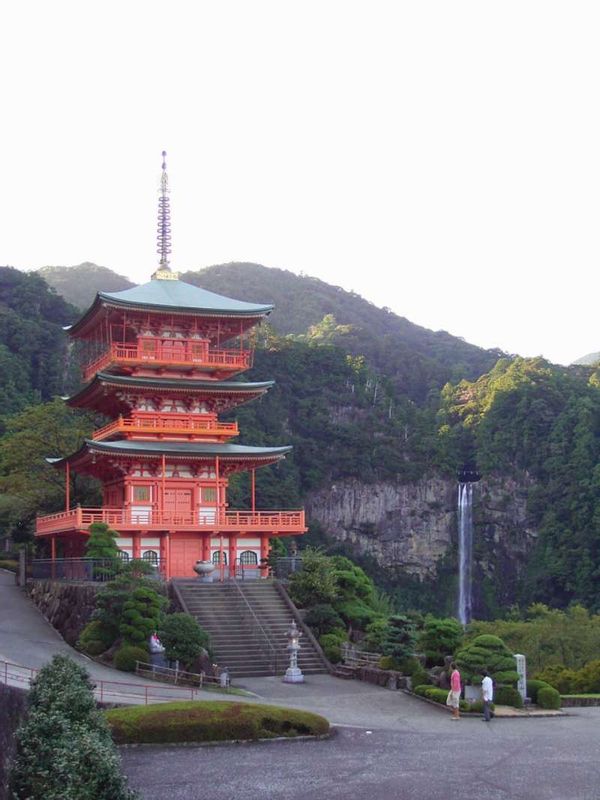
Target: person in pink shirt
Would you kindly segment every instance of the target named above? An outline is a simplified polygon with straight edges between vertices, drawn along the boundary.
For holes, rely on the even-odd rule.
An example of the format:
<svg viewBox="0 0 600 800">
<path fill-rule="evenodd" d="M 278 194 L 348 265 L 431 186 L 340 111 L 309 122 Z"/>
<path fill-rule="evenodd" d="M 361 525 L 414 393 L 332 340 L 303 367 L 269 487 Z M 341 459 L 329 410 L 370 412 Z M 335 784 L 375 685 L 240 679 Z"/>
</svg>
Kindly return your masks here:
<svg viewBox="0 0 600 800">
<path fill-rule="evenodd" d="M 452 711 L 452 720 L 456 720 L 460 719 L 459 706 L 461 691 L 461 678 L 460 673 L 455 662 L 452 662 L 450 666 L 452 670 L 450 680 L 450 691 L 447 700 L 447 705 L 451 707 Z"/>
</svg>

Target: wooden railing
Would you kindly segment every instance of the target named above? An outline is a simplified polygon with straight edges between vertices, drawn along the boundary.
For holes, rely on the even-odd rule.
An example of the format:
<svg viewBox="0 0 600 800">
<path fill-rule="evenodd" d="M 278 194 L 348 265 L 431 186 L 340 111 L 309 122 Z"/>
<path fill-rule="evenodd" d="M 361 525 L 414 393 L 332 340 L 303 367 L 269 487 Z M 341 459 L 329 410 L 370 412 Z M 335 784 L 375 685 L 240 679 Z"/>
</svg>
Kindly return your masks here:
<svg viewBox="0 0 600 800">
<path fill-rule="evenodd" d="M 103 522 L 120 531 L 127 528 L 147 530 L 166 530 L 183 529 L 187 530 L 250 531 L 260 532 L 279 531 L 302 533 L 305 529 L 305 511 L 231 511 L 202 515 L 191 512 L 161 512 L 153 510 L 138 512 L 126 509 L 76 507 L 76 508 L 54 514 L 38 517 L 36 521 L 36 535 L 87 529 L 93 522 Z"/>
<path fill-rule="evenodd" d="M 181 435 L 197 433 L 209 433 L 217 437 L 232 437 L 240 434 L 237 422 L 228 423 L 222 422 L 212 416 L 208 417 L 201 415 L 164 415 L 158 414 L 154 417 L 142 418 L 120 418 L 95 431 L 93 435 L 93 440 L 102 440 L 116 433 L 133 434 L 151 433 Z"/>
<path fill-rule="evenodd" d="M 252 366 L 253 357 L 252 350 L 234 349 L 210 350 L 207 342 L 196 340 L 175 339 L 166 341 L 158 340 L 142 340 L 138 343 L 112 343 L 108 349 L 93 361 L 84 366 L 83 373 L 86 380 L 90 379 L 99 371 L 114 363 L 163 366 L 168 365 L 185 367 L 194 366 L 200 368 L 225 367 L 237 370 L 246 370 Z"/>
</svg>

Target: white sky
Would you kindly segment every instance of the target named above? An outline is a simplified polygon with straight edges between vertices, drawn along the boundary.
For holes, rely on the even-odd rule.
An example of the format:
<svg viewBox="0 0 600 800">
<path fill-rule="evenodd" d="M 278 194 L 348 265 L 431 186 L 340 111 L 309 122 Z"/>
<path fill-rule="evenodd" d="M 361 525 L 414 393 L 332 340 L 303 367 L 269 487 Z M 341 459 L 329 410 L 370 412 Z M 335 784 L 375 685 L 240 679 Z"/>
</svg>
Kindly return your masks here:
<svg viewBox="0 0 600 800">
<path fill-rule="evenodd" d="M 92 261 L 143 282 L 156 267 L 155 234 L 160 151 L 167 149 L 173 224 L 173 268 L 185 270 L 238 259 L 313 275 L 349 289 L 426 327 L 446 330 L 478 345 L 568 362 L 600 347 L 597 292 L 599 256 L 600 184 L 600 6 L 599 2 L 415 0 L 394 2 L 222 0 L 181 2 L 5 0 L 0 18 L 0 140 L 3 162 L 0 201 L 0 263 L 25 268 Z"/>
</svg>

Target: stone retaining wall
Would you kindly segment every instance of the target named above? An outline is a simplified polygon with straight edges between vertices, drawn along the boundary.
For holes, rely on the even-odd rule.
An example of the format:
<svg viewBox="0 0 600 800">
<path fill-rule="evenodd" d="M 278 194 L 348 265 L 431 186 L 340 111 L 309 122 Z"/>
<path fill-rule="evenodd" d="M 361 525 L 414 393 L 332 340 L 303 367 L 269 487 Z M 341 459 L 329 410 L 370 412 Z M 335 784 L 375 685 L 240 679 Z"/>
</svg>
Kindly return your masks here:
<svg viewBox="0 0 600 800">
<path fill-rule="evenodd" d="M 596 697 L 575 697 L 561 696 L 561 703 L 562 707 L 577 707 L 596 706 L 600 706 L 600 696 Z"/>
<path fill-rule="evenodd" d="M 71 584 L 48 580 L 40 580 L 27 583 L 27 592 L 34 603 L 50 623 L 62 636 L 69 645 L 75 645 L 82 630 L 89 621 L 92 613 L 95 608 L 95 600 L 97 592 L 103 588 L 103 584 Z"/>
</svg>

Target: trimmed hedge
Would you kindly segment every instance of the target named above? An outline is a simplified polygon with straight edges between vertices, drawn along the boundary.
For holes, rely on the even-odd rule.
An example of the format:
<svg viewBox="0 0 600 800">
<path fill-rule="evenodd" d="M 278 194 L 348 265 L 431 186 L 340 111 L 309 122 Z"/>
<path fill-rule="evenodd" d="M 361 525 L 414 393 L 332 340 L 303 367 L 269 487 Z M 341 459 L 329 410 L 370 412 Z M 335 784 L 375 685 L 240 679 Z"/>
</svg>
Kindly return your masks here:
<svg viewBox="0 0 600 800">
<path fill-rule="evenodd" d="M 551 685 L 542 680 L 531 679 L 527 681 L 527 695 L 531 700 L 532 704 L 537 704 L 537 699 L 539 690 L 546 687 Z"/>
<path fill-rule="evenodd" d="M 421 685 L 413 688 L 413 693 L 417 695 L 441 704 L 445 706 L 448 694 L 447 690 L 432 686 L 426 685 Z M 469 713 L 483 713 L 483 702 L 479 700 L 469 703 L 461 699 L 459 703 L 460 710 Z M 495 707 L 493 702 L 490 707 L 493 711 Z"/>
<path fill-rule="evenodd" d="M 115 667 L 121 671 L 134 672 L 136 668 L 136 661 L 147 663 L 149 659 L 148 651 L 142 648 L 130 645 L 123 645 L 115 653 L 113 661 Z"/>
<path fill-rule="evenodd" d="M 499 705 L 511 706 L 519 709 L 523 707 L 523 701 L 521 695 L 518 690 L 511 686 L 500 686 L 496 688 L 494 695 L 495 702 Z"/>
<path fill-rule="evenodd" d="M 109 710 L 105 714 L 116 744 L 199 742 L 235 740 L 248 740 L 305 735 L 326 735 L 329 731 L 329 721 L 314 713 L 280 707 L 246 703 L 232 703 L 221 701 L 204 701 L 200 702 L 178 702 Z"/>
<path fill-rule="evenodd" d="M 561 705 L 561 700 L 559 692 L 551 686 L 539 688 L 537 695 L 537 704 L 540 708 L 557 710 L 555 709 L 560 709 Z"/>
<path fill-rule="evenodd" d="M 18 561 L 10 559 L 0 559 L 0 568 L 13 572 L 17 572 L 18 566 Z"/>
</svg>

